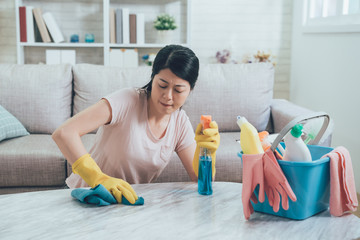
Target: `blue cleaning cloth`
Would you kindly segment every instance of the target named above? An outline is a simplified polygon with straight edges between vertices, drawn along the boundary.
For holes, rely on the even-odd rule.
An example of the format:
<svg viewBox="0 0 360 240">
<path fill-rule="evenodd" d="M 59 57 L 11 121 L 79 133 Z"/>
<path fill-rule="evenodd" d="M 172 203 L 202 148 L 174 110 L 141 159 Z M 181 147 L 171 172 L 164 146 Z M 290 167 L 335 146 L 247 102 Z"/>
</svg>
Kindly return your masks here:
<svg viewBox="0 0 360 240">
<path fill-rule="evenodd" d="M 71 196 L 79 200 L 80 202 L 88 204 L 93 204 L 99 206 L 106 206 L 112 204 L 117 204 L 116 200 L 113 196 L 103 185 L 99 184 L 99 185 L 93 188 L 89 189 L 85 189 L 81 188 L 75 189 L 71 192 Z M 123 195 L 122 198 L 122 203 L 126 205 L 143 205 L 145 200 L 141 197 L 139 197 L 137 201 L 133 204 L 131 204 Z"/>
</svg>

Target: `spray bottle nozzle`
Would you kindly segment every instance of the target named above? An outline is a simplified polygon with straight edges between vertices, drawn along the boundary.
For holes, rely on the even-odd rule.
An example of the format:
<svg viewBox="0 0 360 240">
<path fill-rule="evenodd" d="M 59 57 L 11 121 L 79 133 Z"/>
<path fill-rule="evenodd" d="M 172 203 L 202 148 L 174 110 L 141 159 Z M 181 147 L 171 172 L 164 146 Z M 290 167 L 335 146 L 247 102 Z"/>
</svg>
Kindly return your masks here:
<svg viewBox="0 0 360 240">
<path fill-rule="evenodd" d="M 201 115 L 201 120 L 200 120 L 203 126 L 203 130 L 209 128 L 210 128 L 210 124 L 212 119 L 211 120 L 211 115 Z"/>
</svg>

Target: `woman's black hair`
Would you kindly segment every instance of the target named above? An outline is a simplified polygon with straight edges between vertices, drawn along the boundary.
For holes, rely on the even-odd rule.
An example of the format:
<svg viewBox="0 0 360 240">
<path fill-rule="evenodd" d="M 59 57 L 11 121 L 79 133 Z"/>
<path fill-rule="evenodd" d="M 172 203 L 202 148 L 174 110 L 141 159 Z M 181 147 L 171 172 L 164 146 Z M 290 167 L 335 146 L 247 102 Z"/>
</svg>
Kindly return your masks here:
<svg viewBox="0 0 360 240">
<path fill-rule="evenodd" d="M 155 75 L 159 73 L 162 69 L 170 69 L 176 76 L 185 80 L 189 82 L 191 91 L 194 87 L 198 77 L 199 67 L 199 61 L 197 57 L 194 52 L 190 49 L 186 47 L 179 45 L 167 45 L 158 52 L 154 61 L 152 69 L 151 81 L 141 88 L 145 89 L 150 96 L 152 88 L 152 83 Z"/>
</svg>

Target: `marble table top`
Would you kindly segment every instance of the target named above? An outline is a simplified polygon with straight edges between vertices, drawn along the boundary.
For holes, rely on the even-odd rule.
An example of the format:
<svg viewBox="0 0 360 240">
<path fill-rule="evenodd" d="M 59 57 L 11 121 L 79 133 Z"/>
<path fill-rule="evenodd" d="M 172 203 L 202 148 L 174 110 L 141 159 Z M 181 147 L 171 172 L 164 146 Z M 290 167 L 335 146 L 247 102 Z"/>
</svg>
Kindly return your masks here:
<svg viewBox="0 0 360 240">
<path fill-rule="evenodd" d="M 332 217 L 327 210 L 306 220 L 298 221 L 255 212 L 249 221 L 244 219 L 241 198 L 242 184 L 236 183 L 214 182 L 213 187 L 213 195 L 207 196 L 199 195 L 197 191 L 197 183 L 187 183 L 160 183 L 132 185 L 136 192 L 145 199 L 145 204 L 141 206 L 130 206 L 118 204 L 102 207 L 84 204 L 71 197 L 71 189 L 45 191 L 4 195 L 0 195 L 0 239 L 106 239 L 115 238 L 132 240 L 137 239 L 265 239 L 355 239 L 360 237 L 360 219 L 352 214 L 341 217 Z"/>
</svg>

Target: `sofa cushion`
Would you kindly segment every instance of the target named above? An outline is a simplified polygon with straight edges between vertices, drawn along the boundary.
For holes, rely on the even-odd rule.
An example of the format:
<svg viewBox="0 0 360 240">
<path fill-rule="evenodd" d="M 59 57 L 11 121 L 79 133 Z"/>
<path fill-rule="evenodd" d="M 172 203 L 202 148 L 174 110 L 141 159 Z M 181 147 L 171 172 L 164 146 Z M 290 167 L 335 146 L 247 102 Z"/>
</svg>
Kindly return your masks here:
<svg viewBox="0 0 360 240">
<path fill-rule="evenodd" d="M 151 67 L 147 66 L 135 68 L 128 68 L 124 69 L 117 67 L 86 64 L 78 64 L 73 67 L 74 81 L 74 90 L 75 94 L 74 99 L 74 115 L 100 100 L 103 97 L 122 88 L 131 87 L 142 87 L 150 81 L 151 75 Z"/>
<path fill-rule="evenodd" d="M 15 116 L 25 127 L 31 133 L 51 133 L 62 123 L 71 116 L 72 80 L 71 65 L 30 65 L 0 64 L 0 104 Z"/>
<path fill-rule="evenodd" d="M 65 159 L 55 143 L 49 134 L 32 134 L 27 136 L 2 141 L 0 144 L 0 187 L 39 186 L 61 186 L 65 185 L 66 169 Z"/>
<path fill-rule="evenodd" d="M 30 135 L 29 134 L 21 123 L 10 113 L 4 108 L 0 105 L 0 142 L 5 139 L 7 139 L 26 135 Z"/>
<path fill-rule="evenodd" d="M 211 64 L 201 65 L 198 80 L 194 89 L 184 106 L 184 109 L 187 113 L 194 128 L 195 129 L 200 120 L 201 114 L 212 115 L 213 119 L 218 123 L 220 131 L 240 131 L 236 123 L 236 115 L 245 116 L 251 124 L 255 126 L 259 132 L 265 130 L 270 118 L 270 106 L 273 95 L 274 73 L 273 65 L 269 63 L 253 63 L 251 64 Z"/>
</svg>

